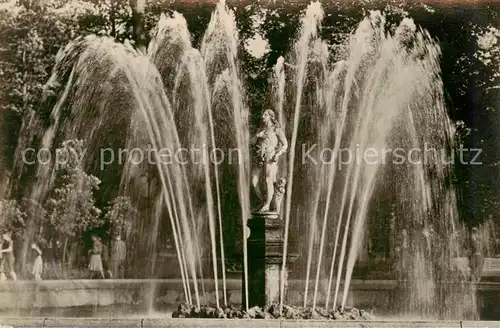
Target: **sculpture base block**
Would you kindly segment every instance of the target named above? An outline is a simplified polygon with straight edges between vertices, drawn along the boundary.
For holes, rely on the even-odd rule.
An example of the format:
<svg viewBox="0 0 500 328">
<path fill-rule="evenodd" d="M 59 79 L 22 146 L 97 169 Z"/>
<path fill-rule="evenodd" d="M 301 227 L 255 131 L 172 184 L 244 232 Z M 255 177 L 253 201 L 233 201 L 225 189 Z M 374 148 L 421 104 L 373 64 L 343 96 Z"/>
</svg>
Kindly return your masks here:
<svg viewBox="0 0 500 328">
<path fill-rule="evenodd" d="M 248 307 L 258 306 L 263 307 L 280 302 L 281 275 L 283 264 L 284 228 L 284 222 L 280 218 L 278 212 L 254 212 L 251 219 L 247 222 L 250 232 L 247 240 L 248 250 L 248 274 L 249 278 L 248 287 Z M 296 257 L 293 255 L 287 257 L 287 264 L 291 264 Z M 245 299 L 245 289 L 243 284 L 243 302 Z M 285 291 L 286 287 L 287 272 L 285 272 Z"/>
</svg>

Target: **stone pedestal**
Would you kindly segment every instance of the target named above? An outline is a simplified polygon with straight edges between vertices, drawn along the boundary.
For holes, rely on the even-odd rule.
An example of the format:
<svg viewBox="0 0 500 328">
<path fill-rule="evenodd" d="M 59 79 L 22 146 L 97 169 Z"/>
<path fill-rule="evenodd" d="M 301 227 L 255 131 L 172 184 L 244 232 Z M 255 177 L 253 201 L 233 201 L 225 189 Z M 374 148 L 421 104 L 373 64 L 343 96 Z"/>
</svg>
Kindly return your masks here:
<svg viewBox="0 0 500 328">
<path fill-rule="evenodd" d="M 250 235 L 247 240 L 248 254 L 248 308 L 255 306 L 263 307 L 280 301 L 281 274 L 284 240 L 284 221 L 280 219 L 279 214 L 275 212 L 255 212 L 247 223 L 250 230 Z M 297 256 L 287 256 L 287 268 Z M 245 287 L 243 283 L 243 304 L 245 301 Z M 285 292 L 286 290 L 286 283 L 287 273 L 285 273 Z"/>
</svg>

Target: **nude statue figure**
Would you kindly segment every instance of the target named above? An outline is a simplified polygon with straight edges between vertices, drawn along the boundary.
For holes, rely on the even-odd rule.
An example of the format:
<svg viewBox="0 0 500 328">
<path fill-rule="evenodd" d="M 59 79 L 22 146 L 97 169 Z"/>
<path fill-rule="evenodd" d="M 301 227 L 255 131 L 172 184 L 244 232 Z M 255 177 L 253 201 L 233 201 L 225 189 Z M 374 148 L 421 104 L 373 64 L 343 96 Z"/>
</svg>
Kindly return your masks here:
<svg viewBox="0 0 500 328">
<path fill-rule="evenodd" d="M 262 113 L 262 129 L 256 134 L 252 140 L 254 158 L 251 179 L 252 185 L 257 195 L 262 202 L 257 211 L 262 212 L 266 212 L 270 211 L 271 204 L 273 197 L 278 169 L 278 160 L 281 155 L 286 152 L 288 145 L 285 135 L 277 120 L 274 111 L 267 109 Z"/>
</svg>

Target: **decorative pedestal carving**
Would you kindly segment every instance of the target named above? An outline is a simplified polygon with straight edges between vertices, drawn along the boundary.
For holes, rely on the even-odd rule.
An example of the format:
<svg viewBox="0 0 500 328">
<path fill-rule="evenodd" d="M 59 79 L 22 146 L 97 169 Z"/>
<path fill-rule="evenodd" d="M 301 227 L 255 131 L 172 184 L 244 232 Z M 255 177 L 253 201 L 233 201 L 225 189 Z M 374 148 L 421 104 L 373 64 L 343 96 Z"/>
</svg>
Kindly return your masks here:
<svg viewBox="0 0 500 328">
<path fill-rule="evenodd" d="M 250 235 L 247 241 L 248 253 L 248 308 L 255 306 L 263 307 L 280 301 L 281 274 L 284 240 L 284 221 L 280 219 L 278 212 L 255 212 L 247 223 L 250 230 Z M 296 258 L 296 256 L 292 255 L 287 257 L 287 268 Z M 243 283 L 243 304 L 245 301 L 245 288 Z M 287 272 L 285 273 L 285 291 L 286 287 Z"/>
</svg>

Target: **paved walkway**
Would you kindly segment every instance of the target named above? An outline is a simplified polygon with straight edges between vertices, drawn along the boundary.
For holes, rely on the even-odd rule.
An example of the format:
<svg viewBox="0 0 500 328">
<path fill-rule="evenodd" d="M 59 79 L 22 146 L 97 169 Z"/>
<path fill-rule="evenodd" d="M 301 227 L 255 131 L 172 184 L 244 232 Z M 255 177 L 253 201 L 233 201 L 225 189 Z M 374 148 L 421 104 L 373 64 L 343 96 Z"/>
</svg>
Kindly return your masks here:
<svg viewBox="0 0 500 328">
<path fill-rule="evenodd" d="M 130 327 L 139 328 L 154 327 L 213 328 L 218 327 L 225 328 L 246 327 L 253 328 L 257 327 L 268 328 L 371 328 L 468 328 L 500 328 L 500 322 L 486 321 L 346 321 L 288 320 L 271 320 L 255 319 L 251 320 L 237 319 L 180 319 L 146 318 L 125 319 L 117 318 L 104 319 L 82 318 L 25 318 L 0 318 L 0 324 L 15 327 L 83 327 L 87 328 L 96 327 Z"/>
</svg>

